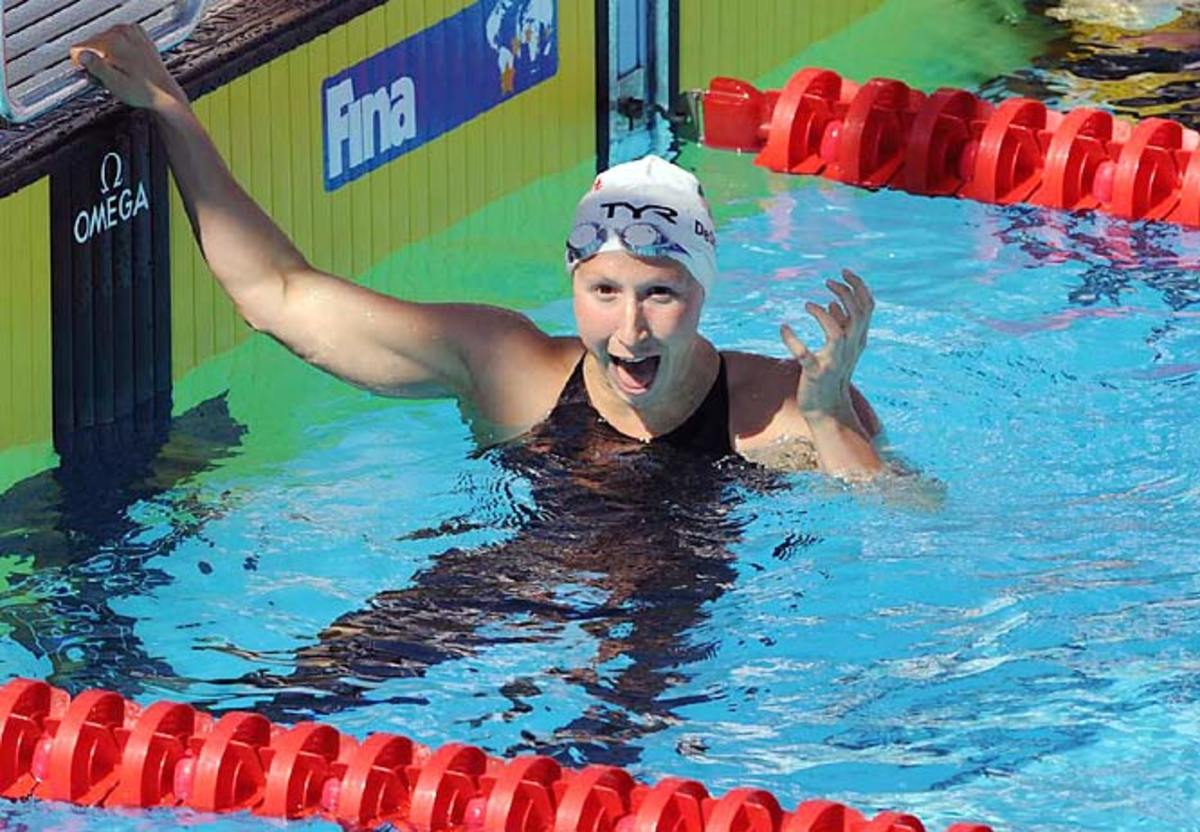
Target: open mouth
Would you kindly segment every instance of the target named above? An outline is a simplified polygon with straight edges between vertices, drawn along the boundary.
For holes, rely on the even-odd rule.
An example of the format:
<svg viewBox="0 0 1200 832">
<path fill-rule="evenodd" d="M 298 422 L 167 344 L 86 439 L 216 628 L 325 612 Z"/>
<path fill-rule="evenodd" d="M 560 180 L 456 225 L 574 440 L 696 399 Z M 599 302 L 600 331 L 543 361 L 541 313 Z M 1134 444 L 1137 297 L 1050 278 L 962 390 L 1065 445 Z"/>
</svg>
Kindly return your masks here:
<svg viewBox="0 0 1200 832">
<path fill-rule="evenodd" d="M 610 355 L 615 377 L 620 387 L 628 393 L 633 394 L 643 393 L 651 387 L 656 377 L 661 360 L 660 356 L 652 356 L 624 359 Z"/>
</svg>

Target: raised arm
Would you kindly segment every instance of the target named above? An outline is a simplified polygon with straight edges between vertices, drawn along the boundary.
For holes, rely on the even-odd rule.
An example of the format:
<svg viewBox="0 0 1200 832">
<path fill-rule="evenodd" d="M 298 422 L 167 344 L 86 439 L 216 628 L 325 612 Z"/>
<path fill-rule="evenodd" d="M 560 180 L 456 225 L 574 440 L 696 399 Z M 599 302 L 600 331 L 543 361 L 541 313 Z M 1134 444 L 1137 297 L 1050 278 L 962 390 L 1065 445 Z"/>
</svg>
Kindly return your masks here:
<svg viewBox="0 0 1200 832">
<path fill-rule="evenodd" d="M 167 150 L 169 162 L 200 248 L 213 274 L 251 327 L 270 334 L 302 358 L 354 384 L 397 396 L 455 395 L 469 398 L 475 386 L 473 360 L 487 348 L 532 345 L 545 338 L 523 316 L 493 307 L 457 304 L 421 304 L 402 301 L 312 268 L 294 244 L 239 185 L 189 105 L 186 94 L 170 75 L 146 33 L 139 26 L 119 26 L 73 48 L 72 56 L 126 104 L 150 111 Z"/>
</svg>

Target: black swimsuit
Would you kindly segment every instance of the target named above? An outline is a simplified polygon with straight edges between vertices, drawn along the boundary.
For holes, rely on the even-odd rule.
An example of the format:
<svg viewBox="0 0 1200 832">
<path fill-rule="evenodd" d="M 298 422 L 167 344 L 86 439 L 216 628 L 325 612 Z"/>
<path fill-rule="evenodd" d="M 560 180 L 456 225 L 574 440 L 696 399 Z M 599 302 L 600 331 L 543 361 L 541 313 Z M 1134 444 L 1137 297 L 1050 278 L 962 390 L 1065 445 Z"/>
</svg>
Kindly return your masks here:
<svg viewBox="0 0 1200 832">
<path fill-rule="evenodd" d="M 686 421 L 671 431 L 646 442 L 622 434 L 603 419 L 590 401 L 583 378 L 583 357 L 576 365 L 549 416 L 534 429 L 534 433 L 561 436 L 588 436 L 595 440 L 610 442 L 623 442 L 633 446 L 657 445 L 719 457 L 727 456 L 733 452 L 729 437 L 729 401 L 724 360 L 721 355 L 716 379 L 702 402 Z"/>
<path fill-rule="evenodd" d="M 647 443 L 620 433 L 602 419 L 588 398 L 580 361 L 547 418 L 524 435 L 479 453 L 498 467 L 479 486 L 461 493 L 472 507 L 467 515 L 445 519 L 440 526 L 406 535 L 402 541 L 443 537 L 450 546 L 417 572 L 406 587 L 377 594 L 361 609 L 346 614 L 297 655 L 295 672 L 276 683 L 289 689 L 278 694 L 270 712 L 294 720 L 317 709 L 344 708 L 375 686 L 358 682 L 422 674 L 431 666 L 498 645 L 545 642 L 554 674 L 565 659 L 554 651 L 560 629 L 579 626 L 605 650 L 618 650 L 626 664 L 600 671 L 585 665 L 600 682 L 580 682 L 597 702 L 553 735 L 536 739 L 542 752 L 561 743 L 589 762 L 628 763 L 621 753 L 637 753 L 636 736 L 666 724 L 662 719 L 631 719 L 629 715 L 672 713 L 663 698 L 680 666 L 708 657 L 706 642 L 696 634 L 713 602 L 737 579 L 732 550 L 750 518 L 738 510 L 746 494 L 780 488 L 774 475 L 731 454 L 726 370 L 722 359 L 715 382 L 695 412 L 678 428 Z M 454 546 L 459 534 L 488 530 L 499 539 L 481 546 Z M 313 688 L 329 692 L 314 701 Z"/>
</svg>

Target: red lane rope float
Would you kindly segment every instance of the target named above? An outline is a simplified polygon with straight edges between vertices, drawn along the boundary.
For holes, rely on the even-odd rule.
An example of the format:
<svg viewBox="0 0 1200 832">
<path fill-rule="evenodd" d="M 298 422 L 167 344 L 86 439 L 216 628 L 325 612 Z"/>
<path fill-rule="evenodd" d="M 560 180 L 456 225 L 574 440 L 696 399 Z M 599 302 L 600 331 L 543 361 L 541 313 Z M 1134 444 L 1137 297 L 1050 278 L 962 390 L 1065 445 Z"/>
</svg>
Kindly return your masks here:
<svg viewBox="0 0 1200 832">
<path fill-rule="evenodd" d="M 910 130 L 900 187 L 912 193 L 931 195 L 949 195 L 957 193 L 971 174 L 982 128 L 993 111 L 991 105 L 962 90 L 942 89 L 934 93 L 915 116 Z"/>
<path fill-rule="evenodd" d="M 828 140 L 836 143 L 833 159 L 824 175 L 846 183 L 871 188 L 881 187 L 893 179 L 904 161 L 908 131 L 916 113 L 927 97 L 899 81 L 884 79 L 872 79 L 859 90 L 852 99 L 840 128 L 833 126 Z"/>
<path fill-rule="evenodd" d="M 706 814 L 706 831 L 711 832 L 772 832 L 781 828 L 784 813 L 775 797 L 765 790 L 746 788 L 736 788 L 714 803 Z"/>
<path fill-rule="evenodd" d="M 117 770 L 120 765 L 126 707 L 125 699 L 114 693 L 95 690 L 85 692 L 74 698 L 56 726 L 53 720 L 46 720 L 48 751 L 45 774 L 34 790 L 34 796 L 47 800 L 71 802 L 86 806 L 98 805 L 116 786 Z"/>
<path fill-rule="evenodd" d="M 759 120 L 761 111 L 770 113 L 764 125 L 755 131 L 742 130 L 740 134 L 752 139 L 755 149 L 763 148 L 755 162 L 773 170 L 802 174 L 818 173 L 827 164 L 823 148 L 832 154 L 833 143 L 850 104 L 858 90 L 857 86 L 844 81 L 840 76 L 827 70 L 809 69 L 796 73 L 780 93 L 760 93 L 742 82 L 741 90 L 745 103 L 738 112 L 731 101 L 726 109 L 733 123 L 740 122 L 744 124 L 748 113 L 752 111 L 755 121 Z M 745 145 L 724 144 L 727 149 L 745 149 Z M 760 135 L 765 137 L 765 143 L 756 141 Z M 706 96 L 705 113 L 709 110 Z"/>
<path fill-rule="evenodd" d="M 737 79 L 715 78 L 703 97 L 704 141 L 712 147 L 757 153 L 754 163 L 778 172 L 816 175 L 868 188 L 895 187 L 918 195 L 953 196 L 998 204 L 1026 203 L 1070 210 L 1097 210 L 1130 220 L 1160 220 L 1200 228 L 1200 134 L 1168 119 L 1149 118 L 1133 126 L 1097 109 L 1082 108 L 1063 115 L 1032 99 L 1012 99 L 994 107 L 968 91 L 944 87 L 927 96 L 894 79 L 875 78 L 860 86 L 829 70 L 809 67 L 792 76 L 782 90 L 765 92 Z"/>
<path fill-rule="evenodd" d="M 1071 210 L 1090 210 L 1098 208 L 1100 201 L 1111 202 L 1114 163 L 1109 159 L 1108 146 L 1114 139 L 1115 122 L 1110 113 L 1088 108 L 1080 108 L 1067 114 L 1051 138 L 1046 154 L 1045 175 L 1040 193 L 1031 201 L 1041 205 L 1062 207 Z"/>
<path fill-rule="evenodd" d="M 301 818 L 320 812 L 326 782 L 335 778 L 333 770 L 338 761 L 344 744 L 350 754 L 356 745 L 351 738 L 344 738 L 332 727 L 309 722 L 296 725 L 277 737 L 270 747 L 260 752 L 260 757 L 269 757 L 269 764 L 265 776 L 263 802 L 254 809 L 255 814 L 271 817 Z"/>
<path fill-rule="evenodd" d="M 204 726 L 211 726 L 211 717 L 181 703 L 158 702 L 144 710 L 133 726 L 126 741 L 117 778 L 118 784 L 106 803 L 111 806 L 141 807 L 174 806 L 180 801 L 176 791 L 176 775 L 180 762 L 187 758 L 189 740 Z"/>
<path fill-rule="evenodd" d="M 1009 204 L 1026 201 L 1041 184 L 1045 162 L 1044 142 L 1053 116 L 1041 102 L 1024 99 L 1012 99 L 1002 103 L 986 121 L 976 154 L 974 167 L 961 192 L 963 196 L 990 203 Z"/>
<path fill-rule="evenodd" d="M 403 736 L 376 732 L 360 742 L 326 725 L 310 722 L 283 728 L 254 713 L 232 712 L 217 720 L 183 703 L 157 702 L 143 709 L 110 691 L 87 691 L 73 698 L 43 682 L 17 678 L 0 688 L 0 795 L 12 799 L 39 798 L 87 806 L 134 808 L 183 807 L 214 813 L 241 811 L 282 819 L 321 816 L 351 829 L 369 829 L 389 824 L 405 832 L 927 832 L 918 818 L 888 811 L 869 819 L 852 808 L 828 800 L 806 801 L 788 813 L 768 791 L 740 787 L 716 798 L 698 781 L 668 776 L 654 785 L 640 784 L 620 768 L 596 765 L 574 771 L 543 755 L 500 760 L 471 745 L 449 743 L 434 751 Z M 954 824 L 947 832 L 992 832 L 981 824 Z M 890 102 L 912 100 L 901 89 L 892 87 Z M 889 102 L 879 123 L 891 124 L 896 111 Z"/>
<path fill-rule="evenodd" d="M 728 78 L 715 78 L 705 100 L 706 111 L 714 114 L 713 130 L 705 137 L 711 146 L 734 150 L 750 145 L 761 143 L 770 133 L 772 113 L 774 112 L 778 93 L 762 93 L 746 82 Z"/>
<path fill-rule="evenodd" d="M 615 828 L 620 819 L 628 815 L 631 807 L 631 796 L 636 786 L 632 777 L 622 769 L 601 765 L 592 765 L 575 774 L 562 790 L 553 832 L 608 832 Z"/>
<path fill-rule="evenodd" d="M 377 732 L 357 748 L 347 761 L 341 778 L 327 781 L 322 802 L 324 812 L 343 824 L 355 827 L 372 828 L 410 815 L 411 797 L 416 779 L 420 772 L 420 761 L 429 751 L 405 737 Z"/>
<path fill-rule="evenodd" d="M 0 693 L 0 796 L 12 799 L 26 798 L 32 794 L 39 781 L 33 772 L 36 766 L 43 776 L 50 745 L 44 741 L 51 729 L 50 714 L 64 714 L 70 700 L 66 693 L 40 682 L 18 679 L 8 684 Z"/>
<path fill-rule="evenodd" d="M 261 803 L 265 790 L 264 751 L 269 747 L 273 733 L 271 723 L 260 715 L 242 712 L 230 712 L 215 723 L 210 731 L 191 737 L 194 759 L 189 766 L 186 761 L 176 775 L 176 788 L 184 804 L 203 811 L 220 812 L 250 809 Z"/>
<path fill-rule="evenodd" d="M 482 812 L 477 823 L 475 817 L 468 817 L 467 826 L 504 832 L 552 832 L 555 822 L 557 795 L 561 795 L 562 769 L 556 761 L 541 755 L 516 759 L 509 763 L 496 778 L 486 796 Z"/>
</svg>

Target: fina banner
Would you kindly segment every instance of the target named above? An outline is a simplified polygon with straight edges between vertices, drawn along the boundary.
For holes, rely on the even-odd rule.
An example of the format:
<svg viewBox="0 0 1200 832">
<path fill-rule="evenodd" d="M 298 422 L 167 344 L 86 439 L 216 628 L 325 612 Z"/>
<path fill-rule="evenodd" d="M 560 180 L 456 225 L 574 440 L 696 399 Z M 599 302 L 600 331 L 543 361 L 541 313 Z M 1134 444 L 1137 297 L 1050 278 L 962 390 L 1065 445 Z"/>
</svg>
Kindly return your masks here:
<svg viewBox="0 0 1200 832">
<path fill-rule="evenodd" d="M 333 191 L 556 75 L 558 66 L 556 0 L 479 0 L 456 14 L 323 81 L 321 94 L 324 135 L 324 175 L 326 191 Z"/>
</svg>

